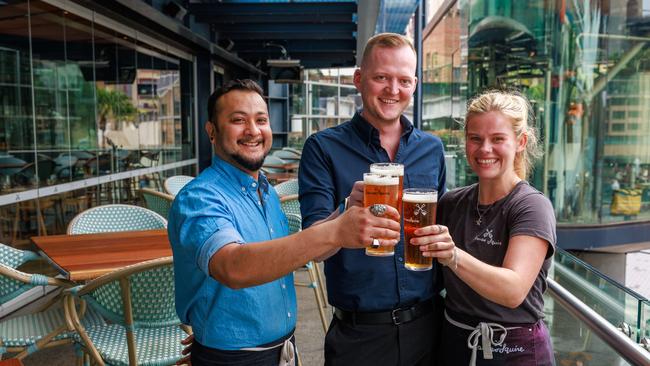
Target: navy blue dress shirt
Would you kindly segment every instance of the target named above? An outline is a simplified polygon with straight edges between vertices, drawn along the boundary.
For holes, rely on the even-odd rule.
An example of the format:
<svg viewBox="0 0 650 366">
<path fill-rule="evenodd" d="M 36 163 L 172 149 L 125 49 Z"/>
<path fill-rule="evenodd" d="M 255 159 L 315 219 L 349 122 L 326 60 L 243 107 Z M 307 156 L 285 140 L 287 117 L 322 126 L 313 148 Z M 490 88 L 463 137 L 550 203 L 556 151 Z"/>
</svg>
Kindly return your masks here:
<svg viewBox="0 0 650 366">
<path fill-rule="evenodd" d="M 381 146 L 379 132 L 357 113 L 352 120 L 309 136 L 304 146 L 299 171 L 299 197 L 304 228 L 308 227 L 317 221 L 328 217 L 350 193 L 355 181 L 363 181 L 363 173 L 368 171 L 371 163 L 390 162 L 388 154 Z M 327 277 L 328 301 L 335 307 L 350 311 L 384 311 L 411 305 L 432 298 L 435 289 L 440 288 L 436 281 L 436 266 L 432 271 L 414 272 L 404 268 L 403 234 L 402 239 L 396 247 L 394 257 L 366 257 L 364 249 L 343 249 L 325 261 L 325 273 Z M 405 165 L 404 188 L 434 187 L 442 194 L 445 189 L 445 165 L 443 144 L 439 138 L 414 128 L 409 120 L 402 115 L 401 122 L 403 131 L 398 150 L 393 161 Z"/>
</svg>

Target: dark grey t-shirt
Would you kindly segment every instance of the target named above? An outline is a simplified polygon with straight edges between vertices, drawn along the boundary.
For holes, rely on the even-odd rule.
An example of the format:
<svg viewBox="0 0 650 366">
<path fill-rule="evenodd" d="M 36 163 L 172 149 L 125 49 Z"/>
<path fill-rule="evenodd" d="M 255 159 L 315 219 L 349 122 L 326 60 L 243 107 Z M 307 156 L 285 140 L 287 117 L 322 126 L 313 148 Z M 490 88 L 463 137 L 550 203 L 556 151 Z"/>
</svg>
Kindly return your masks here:
<svg viewBox="0 0 650 366">
<path fill-rule="evenodd" d="M 488 264 L 501 267 L 508 247 L 509 238 L 518 235 L 525 235 L 537 237 L 547 241 L 550 245 L 544 263 L 529 293 L 523 303 L 515 309 L 508 308 L 483 298 L 461 280 L 448 268 L 444 268 L 444 282 L 447 293 L 446 307 L 456 312 L 489 321 L 509 323 L 533 323 L 544 317 L 542 295 L 547 286 L 546 277 L 556 245 L 556 223 L 553 208 L 549 200 L 541 193 L 523 180 L 505 197 L 489 206 L 480 206 L 482 218 L 482 226 L 476 222 L 479 217 L 476 206 L 478 193 L 477 184 L 461 188 L 445 193 L 439 201 L 437 212 L 437 223 L 449 227 L 451 235 L 457 247 Z M 502 286 L 498 282 L 492 286 Z M 492 281 L 489 277 L 484 281 Z"/>
</svg>

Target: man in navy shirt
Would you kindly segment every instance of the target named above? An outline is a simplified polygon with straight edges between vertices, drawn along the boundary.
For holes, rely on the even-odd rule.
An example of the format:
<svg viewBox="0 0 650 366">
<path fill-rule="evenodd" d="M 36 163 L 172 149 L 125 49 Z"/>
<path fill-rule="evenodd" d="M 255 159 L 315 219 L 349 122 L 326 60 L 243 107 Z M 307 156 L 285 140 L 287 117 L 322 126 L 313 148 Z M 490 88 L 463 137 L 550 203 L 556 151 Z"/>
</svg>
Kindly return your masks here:
<svg viewBox="0 0 650 366">
<path fill-rule="evenodd" d="M 385 217 L 375 217 L 366 209 L 357 208 L 342 214 L 336 213 L 322 225 L 288 236 L 288 225 L 275 190 L 259 170 L 273 143 L 267 107 L 260 87 L 251 80 L 234 80 L 211 96 L 208 104 L 210 120 L 206 124 L 206 130 L 212 142 L 215 153 L 212 165 L 181 190 L 175 198 L 169 217 L 168 233 L 174 256 L 176 307 L 180 319 L 193 327 L 194 335 L 191 356 L 192 365 L 277 365 L 281 359 L 291 366 L 293 357 L 292 335 L 296 324 L 296 301 L 292 272 L 314 258 L 341 247 L 358 248 L 373 242 L 373 237 L 389 238 L 381 241 L 381 245 L 395 245 L 399 237 L 399 225 L 393 220 L 399 217 L 397 211 L 389 208 Z"/>
<path fill-rule="evenodd" d="M 368 172 L 370 163 L 385 162 L 401 163 L 405 166 L 404 187 L 435 188 L 441 193 L 445 190 L 445 167 L 443 146 L 439 138 L 416 129 L 402 113 L 408 106 L 416 87 L 416 55 L 412 44 L 402 35 L 386 33 L 377 35 L 369 40 L 365 48 L 360 68 L 354 72 L 354 84 L 362 96 L 363 110 L 346 123 L 317 133 L 309 137 L 304 146 L 299 171 L 299 194 L 304 228 L 315 226 L 333 211 L 344 209 L 343 203 L 357 181 L 363 180 L 363 173 Z M 392 257 L 369 257 L 361 250 L 339 249 L 325 261 L 325 272 L 327 279 L 328 300 L 335 308 L 335 314 L 325 339 L 325 365 L 429 365 L 433 362 L 434 328 L 433 296 L 440 288 L 435 262 L 433 271 L 414 272 L 404 268 L 403 244 L 400 240 Z M 360 202 L 357 185 L 351 201 Z"/>
</svg>

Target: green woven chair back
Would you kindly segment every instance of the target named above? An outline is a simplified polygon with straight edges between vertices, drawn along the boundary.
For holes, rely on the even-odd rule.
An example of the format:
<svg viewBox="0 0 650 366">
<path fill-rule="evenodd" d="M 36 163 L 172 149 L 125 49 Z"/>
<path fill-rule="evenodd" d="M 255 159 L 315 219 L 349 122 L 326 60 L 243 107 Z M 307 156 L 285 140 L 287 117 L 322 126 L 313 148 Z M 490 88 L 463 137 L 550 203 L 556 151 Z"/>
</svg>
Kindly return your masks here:
<svg viewBox="0 0 650 366">
<path fill-rule="evenodd" d="M 173 266 L 170 264 L 134 274 L 128 276 L 131 295 L 133 319 L 135 328 L 148 328 L 172 325 L 181 323 L 175 312 L 174 291 L 174 279 Z M 103 285 L 83 296 L 86 301 L 105 318 L 116 324 L 124 325 L 124 312 L 121 287 L 118 278 L 116 280 Z"/>
<path fill-rule="evenodd" d="M 286 215 L 288 222 L 289 230 L 289 234 L 293 234 L 298 232 L 302 230 L 301 222 L 301 218 L 299 215 L 293 214 L 286 214 Z"/>
<path fill-rule="evenodd" d="M 177 195 L 180 190 L 189 182 L 195 178 L 191 176 L 181 175 L 176 176 L 168 177 L 164 182 L 165 191 L 169 194 L 173 196 Z"/>
<path fill-rule="evenodd" d="M 279 196 L 296 195 L 299 193 L 298 179 L 294 179 L 275 185 L 274 187 L 276 191 Z"/>
<path fill-rule="evenodd" d="M 293 214 L 297 215 L 301 218 L 300 204 L 297 198 L 295 199 L 291 199 L 281 202 L 281 207 L 285 215 Z"/>
<path fill-rule="evenodd" d="M 157 213 L 163 217 L 167 219 L 173 200 L 173 196 L 163 193 L 155 191 L 148 189 L 141 189 L 140 192 L 144 201 L 146 208 L 147 208 Z"/>
<path fill-rule="evenodd" d="M 70 223 L 68 227 L 68 234 L 81 234 L 128 231 L 158 229 L 162 229 L 167 227 L 167 220 L 157 213 L 143 207 L 119 204 L 112 204 L 110 205 L 98 206 L 79 213 Z"/>
<path fill-rule="evenodd" d="M 24 263 L 39 258 L 37 254 L 29 251 L 25 251 L 13 248 L 1 243 L 0 244 L 0 264 L 11 269 L 15 269 Z M 8 277 L 0 276 L 0 305 L 18 296 L 36 285 L 27 284 Z"/>
</svg>

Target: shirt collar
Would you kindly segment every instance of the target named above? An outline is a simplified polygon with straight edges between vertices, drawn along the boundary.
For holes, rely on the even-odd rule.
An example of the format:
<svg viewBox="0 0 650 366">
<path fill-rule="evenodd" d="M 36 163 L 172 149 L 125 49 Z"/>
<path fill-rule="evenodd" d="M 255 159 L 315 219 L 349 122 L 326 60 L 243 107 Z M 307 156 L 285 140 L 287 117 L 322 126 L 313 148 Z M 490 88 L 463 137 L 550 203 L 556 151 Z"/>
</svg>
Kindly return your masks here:
<svg viewBox="0 0 650 366">
<path fill-rule="evenodd" d="M 374 143 L 380 145 L 379 135 L 379 131 L 362 116 L 360 112 L 356 112 L 351 121 L 352 124 L 358 132 L 361 137 L 366 144 Z M 414 129 L 412 122 L 408 118 L 401 114 L 400 119 L 400 123 L 402 127 L 402 139 L 408 139 Z"/>
<path fill-rule="evenodd" d="M 222 172 L 234 184 L 240 187 L 242 192 L 249 191 L 256 192 L 259 186 L 264 194 L 268 193 L 269 184 L 265 175 L 260 171 L 257 182 L 253 177 L 236 167 L 222 159 L 217 154 L 213 155 L 212 168 L 219 172 Z"/>
</svg>

